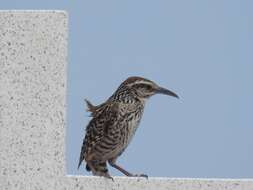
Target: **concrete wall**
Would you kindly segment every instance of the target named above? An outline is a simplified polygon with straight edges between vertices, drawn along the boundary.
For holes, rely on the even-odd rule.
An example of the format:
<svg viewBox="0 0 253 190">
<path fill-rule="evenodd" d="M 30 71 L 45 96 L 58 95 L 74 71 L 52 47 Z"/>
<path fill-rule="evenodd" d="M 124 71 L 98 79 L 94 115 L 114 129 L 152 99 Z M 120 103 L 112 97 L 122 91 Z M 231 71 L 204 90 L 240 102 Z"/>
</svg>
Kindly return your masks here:
<svg viewBox="0 0 253 190">
<path fill-rule="evenodd" d="M 115 177 L 114 182 L 107 179 L 96 177 L 74 176 L 67 176 L 65 166 L 65 144 L 64 140 L 65 136 L 66 118 L 66 76 L 67 54 L 67 14 L 62 11 L 1 11 L 0 14 L 0 189 L 50 189 L 133 189 L 172 189 L 190 190 L 201 189 L 213 189 L 217 190 L 224 189 L 253 189 L 253 180 L 205 179 L 185 179 L 155 178 L 143 179 L 135 178 Z"/>
</svg>

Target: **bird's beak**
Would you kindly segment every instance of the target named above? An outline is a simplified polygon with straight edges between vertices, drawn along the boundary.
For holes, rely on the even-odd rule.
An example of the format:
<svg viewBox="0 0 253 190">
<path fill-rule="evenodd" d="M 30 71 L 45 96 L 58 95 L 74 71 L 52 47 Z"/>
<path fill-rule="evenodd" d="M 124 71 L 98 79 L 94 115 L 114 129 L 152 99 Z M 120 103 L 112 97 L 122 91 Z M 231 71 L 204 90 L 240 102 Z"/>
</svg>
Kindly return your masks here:
<svg viewBox="0 0 253 190">
<path fill-rule="evenodd" d="M 163 94 L 171 96 L 178 98 L 180 97 L 175 93 L 165 88 L 161 87 L 159 87 L 156 91 L 156 93 L 161 94 Z"/>
</svg>

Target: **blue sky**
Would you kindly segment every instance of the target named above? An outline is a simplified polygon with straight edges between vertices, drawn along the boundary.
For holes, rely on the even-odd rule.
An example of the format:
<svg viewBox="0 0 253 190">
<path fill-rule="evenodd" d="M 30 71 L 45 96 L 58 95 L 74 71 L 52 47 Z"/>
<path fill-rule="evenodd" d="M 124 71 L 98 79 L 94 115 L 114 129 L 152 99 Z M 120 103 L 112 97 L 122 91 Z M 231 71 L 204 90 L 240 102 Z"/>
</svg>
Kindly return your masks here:
<svg viewBox="0 0 253 190">
<path fill-rule="evenodd" d="M 85 111 L 84 97 L 96 104 L 103 102 L 111 95 L 121 82 L 129 76 L 135 75 L 145 77 L 176 92 L 180 96 L 180 100 L 159 95 L 152 97 L 147 104 L 141 124 L 132 142 L 126 151 L 117 162 L 134 173 L 145 173 L 151 176 L 182 177 L 241 178 L 253 178 L 253 172 L 253 137 L 253 88 L 252 84 L 253 78 L 253 1 L 247 0 L 238 1 L 234 0 L 183 0 L 175 1 L 161 0 L 153 1 L 147 0 L 111 1 L 80 1 L 46 0 L 42 1 L 24 0 L 11 0 L 5 1 L 1 0 L 1 9 L 58 9 L 67 10 L 69 14 L 69 37 L 67 109 L 67 149 L 66 153 L 68 174 L 89 175 L 82 166 L 78 172 L 77 167 L 81 145 L 83 140 L 85 127 L 90 119 Z M 113 169 L 110 168 L 111 175 L 122 175 Z"/>
</svg>

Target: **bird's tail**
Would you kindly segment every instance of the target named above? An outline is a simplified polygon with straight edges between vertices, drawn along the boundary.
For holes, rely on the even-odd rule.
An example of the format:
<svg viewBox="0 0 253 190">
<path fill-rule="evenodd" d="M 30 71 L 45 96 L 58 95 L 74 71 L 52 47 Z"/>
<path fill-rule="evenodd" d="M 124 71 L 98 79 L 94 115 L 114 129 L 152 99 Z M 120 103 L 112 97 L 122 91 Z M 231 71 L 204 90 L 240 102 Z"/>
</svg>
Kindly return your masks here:
<svg viewBox="0 0 253 190">
<path fill-rule="evenodd" d="M 81 150 L 79 159 L 78 168 L 77 168 L 78 170 L 85 157 L 86 145 L 85 147 L 86 139 L 84 138 Z"/>
<path fill-rule="evenodd" d="M 96 106 L 92 104 L 89 100 L 85 99 L 85 100 L 87 107 L 87 111 L 91 112 L 91 116 L 93 117 L 100 113 L 103 109 L 105 107 L 106 103 L 102 103 L 102 104 Z"/>
<path fill-rule="evenodd" d="M 78 168 L 77 168 L 78 170 L 80 166 L 84 159 L 83 154 L 83 152 L 81 152 L 79 160 Z"/>
<path fill-rule="evenodd" d="M 85 101 L 87 105 L 87 111 L 91 112 L 92 113 L 96 111 L 97 107 L 92 104 L 89 100 L 85 99 Z"/>
</svg>

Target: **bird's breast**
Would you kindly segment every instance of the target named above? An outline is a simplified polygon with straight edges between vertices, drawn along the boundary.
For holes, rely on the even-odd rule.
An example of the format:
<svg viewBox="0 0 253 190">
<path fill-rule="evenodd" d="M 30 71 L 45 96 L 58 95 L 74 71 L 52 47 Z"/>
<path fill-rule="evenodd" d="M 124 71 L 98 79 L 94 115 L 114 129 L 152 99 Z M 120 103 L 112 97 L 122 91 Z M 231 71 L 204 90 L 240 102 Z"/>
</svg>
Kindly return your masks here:
<svg viewBox="0 0 253 190">
<path fill-rule="evenodd" d="M 138 127 L 143 113 L 143 109 L 137 109 L 134 111 L 132 110 L 128 112 L 122 113 L 122 117 L 120 121 L 119 120 L 117 126 L 115 129 L 114 133 L 117 137 L 115 139 L 114 145 L 112 146 L 110 151 L 104 152 L 104 154 L 103 155 L 99 155 L 105 160 L 106 160 L 120 156 L 126 148 L 131 141 L 131 140 L 135 133 Z M 113 137 L 114 136 L 110 137 L 113 138 Z"/>
<path fill-rule="evenodd" d="M 125 147 L 129 144 L 137 129 L 140 123 L 143 112 L 143 110 L 139 110 L 137 111 L 129 114 L 129 115 L 126 119 L 125 123 L 125 127 L 122 129 L 124 134 L 123 136 L 122 134 L 123 139 L 122 140 L 123 146 Z"/>
</svg>

